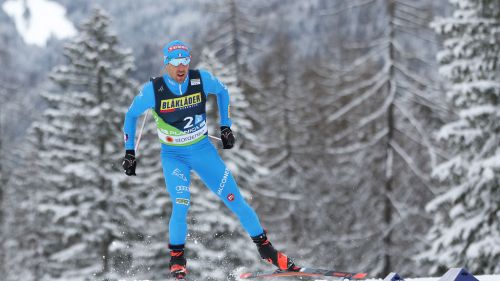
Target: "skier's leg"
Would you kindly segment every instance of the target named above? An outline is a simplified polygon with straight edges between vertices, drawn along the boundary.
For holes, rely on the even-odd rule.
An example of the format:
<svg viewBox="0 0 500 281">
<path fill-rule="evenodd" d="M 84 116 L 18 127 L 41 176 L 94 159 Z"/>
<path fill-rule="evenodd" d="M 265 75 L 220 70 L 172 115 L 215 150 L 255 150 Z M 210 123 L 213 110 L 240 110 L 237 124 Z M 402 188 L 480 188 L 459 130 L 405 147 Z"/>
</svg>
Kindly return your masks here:
<svg viewBox="0 0 500 281">
<path fill-rule="evenodd" d="M 264 231 L 261 225 L 258 217 L 254 210 L 250 207 L 241 194 L 237 185 L 234 179 L 215 149 L 209 142 L 207 145 L 202 146 L 196 153 L 196 157 L 193 157 L 192 164 L 192 168 L 200 177 L 207 187 L 219 197 L 225 204 L 238 218 L 244 228 L 250 236 L 254 236 L 262 234 Z"/>
<path fill-rule="evenodd" d="M 184 254 L 184 246 L 187 234 L 187 215 L 190 203 L 190 193 L 189 189 L 190 183 L 190 169 L 185 163 L 163 152 L 161 156 L 167 190 L 172 201 L 172 211 L 169 223 L 169 238 L 170 258 L 170 270 L 172 275 L 176 278 L 185 276 L 187 272 L 186 267 L 186 260 Z"/>
<path fill-rule="evenodd" d="M 169 237 L 171 245 L 183 245 L 185 242 L 187 234 L 187 216 L 190 203 L 190 193 L 189 189 L 190 181 L 190 170 L 186 163 L 164 153 L 161 156 L 163 170 L 168 193 L 169 193 L 172 203 L 172 211 L 169 223 Z"/>
<path fill-rule="evenodd" d="M 233 177 L 213 146 L 209 143 L 197 154 L 199 158 L 193 162 L 193 168 L 198 174 L 203 181 L 225 204 L 232 212 L 236 214 L 245 229 L 250 235 L 255 243 L 262 258 L 278 267 L 279 269 L 284 270 L 298 271 L 300 268 L 295 265 L 292 259 L 281 252 L 277 251 L 269 241 L 263 229 L 255 212 L 247 203 L 242 196 L 236 183 Z"/>
</svg>

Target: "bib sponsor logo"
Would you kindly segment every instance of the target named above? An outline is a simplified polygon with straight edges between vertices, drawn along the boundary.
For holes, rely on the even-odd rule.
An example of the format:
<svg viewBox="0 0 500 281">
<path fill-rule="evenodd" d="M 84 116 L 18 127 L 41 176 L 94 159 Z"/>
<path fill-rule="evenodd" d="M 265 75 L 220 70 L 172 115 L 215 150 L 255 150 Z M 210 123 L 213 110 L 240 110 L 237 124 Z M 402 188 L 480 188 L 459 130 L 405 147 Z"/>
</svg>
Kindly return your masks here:
<svg viewBox="0 0 500 281">
<path fill-rule="evenodd" d="M 200 79 L 191 79 L 190 82 L 192 86 L 198 85 L 202 84 L 201 83 Z"/>
<path fill-rule="evenodd" d="M 196 106 L 202 102 L 202 98 L 201 93 L 196 93 L 187 96 L 170 99 L 162 100 L 160 102 L 160 112 L 163 113 L 172 112 L 178 109 L 184 109 Z"/>
<path fill-rule="evenodd" d="M 194 141 L 198 139 L 207 133 L 208 129 L 206 125 L 206 122 L 202 122 L 195 127 L 191 129 L 184 132 L 176 132 L 171 130 L 157 129 L 158 135 L 161 141 L 167 144 L 177 145 L 182 144 L 188 143 Z"/>
</svg>

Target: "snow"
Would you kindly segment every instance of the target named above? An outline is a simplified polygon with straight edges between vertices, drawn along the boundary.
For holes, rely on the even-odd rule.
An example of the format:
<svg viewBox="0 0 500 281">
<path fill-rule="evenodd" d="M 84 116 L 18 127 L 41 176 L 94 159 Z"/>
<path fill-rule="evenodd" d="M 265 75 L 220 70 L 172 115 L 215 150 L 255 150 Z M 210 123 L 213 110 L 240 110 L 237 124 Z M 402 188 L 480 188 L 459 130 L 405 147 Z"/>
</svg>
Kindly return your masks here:
<svg viewBox="0 0 500 281">
<path fill-rule="evenodd" d="M 480 281 L 500 281 L 500 275 L 482 275 L 478 276 L 473 276 L 475 277 Z M 442 277 L 435 277 L 413 278 L 405 278 L 403 275 L 402 277 L 406 281 L 440 281 L 438 280 Z M 154 281 L 156 280 L 142 279 L 119 279 L 119 281 Z M 290 281 L 294 281 L 298 279 L 295 279 L 275 278 L 271 280 Z M 340 280 L 338 279 L 312 279 L 310 280 L 319 281 Z M 373 279 L 366 279 L 366 281 L 381 281 L 384 279 L 380 278 L 376 279 L 377 278 Z M 244 280 L 242 279 L 237 279 L 240 280 Z"/>
<path fill-rule="evenodd" d="M 47 41 L 53 36 L 59 39 L 62 39 L 76 35 L 77 31 L 72 22 L 67 19 L 66 14 L 66 9 L 58 3 L 46 0 L 10 0 L 3 3 L 2 7 L 6 14 L 13 18 L 17 30 L 27 44 L 32 44 L 42 47 L 46 46 Z"/>
</svg>

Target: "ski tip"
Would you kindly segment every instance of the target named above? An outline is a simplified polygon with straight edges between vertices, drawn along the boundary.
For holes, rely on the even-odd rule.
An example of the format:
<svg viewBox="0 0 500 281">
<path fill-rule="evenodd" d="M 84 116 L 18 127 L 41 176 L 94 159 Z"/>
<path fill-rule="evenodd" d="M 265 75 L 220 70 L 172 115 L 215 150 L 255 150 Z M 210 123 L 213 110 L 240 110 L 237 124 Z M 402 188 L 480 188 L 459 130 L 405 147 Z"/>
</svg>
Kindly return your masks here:
<svg viewBox="0 0 500 281">
<path fill-rule="evenodd" d="M 252 274 L 253 273 L 244 273 L 240 275 L 240 277 L 241 279 L 245 279 L 249 278 Z"/>
<path fill-rule="evenodd" d="M 356 279 L 362 279 L 366 277 L 367 275 L 367 273 L 358 273 L 352 276 L 354 277 L 351 278 Z"/>
</svg>

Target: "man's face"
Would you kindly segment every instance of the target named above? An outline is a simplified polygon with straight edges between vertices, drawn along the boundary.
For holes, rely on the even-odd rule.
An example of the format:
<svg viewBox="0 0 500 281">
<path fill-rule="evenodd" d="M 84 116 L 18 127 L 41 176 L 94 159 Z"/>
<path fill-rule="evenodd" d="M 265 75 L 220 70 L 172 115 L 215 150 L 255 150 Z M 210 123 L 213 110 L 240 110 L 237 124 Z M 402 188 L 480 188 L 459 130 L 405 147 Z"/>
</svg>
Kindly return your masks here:
<svg viewBox="0 0 500 281">
<path fill-rule="evenodd" d="M 187 75 L 189 68 L 190 59 L 188 58 L 175 58 L 177 59 L 173 59 L 167 64 L 166 69 L 169 76 L 177 82 L 180 83 L 184 82 L 185 79 Z"/>
</svg>

